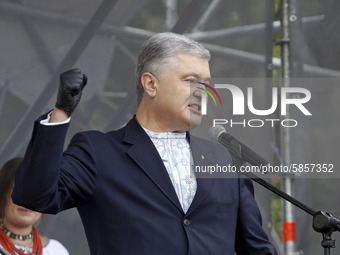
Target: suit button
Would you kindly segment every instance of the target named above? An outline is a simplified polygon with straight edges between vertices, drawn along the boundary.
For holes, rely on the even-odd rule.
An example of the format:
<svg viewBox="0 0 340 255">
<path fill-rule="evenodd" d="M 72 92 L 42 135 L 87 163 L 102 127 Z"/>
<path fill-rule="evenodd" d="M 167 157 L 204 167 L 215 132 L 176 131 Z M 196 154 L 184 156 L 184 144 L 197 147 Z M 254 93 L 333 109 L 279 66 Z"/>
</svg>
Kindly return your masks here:
<svg viewBox="0 0 340 255">
<path fill-rule="evenodd" d="M 191 223 L 189 219 L 187 218 L 186 217 L 183 221 L 183 222 L 185 226 L 189 226 Z"/>
</svg>

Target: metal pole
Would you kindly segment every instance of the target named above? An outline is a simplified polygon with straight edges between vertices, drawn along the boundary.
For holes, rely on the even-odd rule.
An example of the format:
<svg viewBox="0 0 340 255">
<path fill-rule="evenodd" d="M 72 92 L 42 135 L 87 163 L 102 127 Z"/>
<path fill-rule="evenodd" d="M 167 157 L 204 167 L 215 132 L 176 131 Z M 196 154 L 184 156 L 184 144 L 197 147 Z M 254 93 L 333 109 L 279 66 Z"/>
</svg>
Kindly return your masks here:
<svg viewBox="0 0 340 255">
<path fill-rule="evenodd" d="M 186 7 L 180 18 L 179 18 L 177 22 L 171 30 L 173 32 L 182 34 L 189 30 L 193 24 L 194 24 L 199 20 L 201 15 L 205 12 L 206 9 L 210 4 L 212 0 L 191 0 L 190 2 Z"/>
<path fill-rule="evenodd" d="M 17 15 L 20 17 L 25 17 L 32 21 L 42 21 L 46 23 L 48 22 L 60 25 L 61 26 L 67 26 L 84 27 L 88 25 L 88 20 L 83 18 L 79 18 L 65 15 L 51 11 L 39 10 L 32 7 L 26 6 L 21 6 L 16 4 L 4 2 L 0 2 L 0 13 L 2 12 Z M 120 37 L 131 38 L 139 40 L 146 40 L 156 33 L 146 30 L 127 26 L 121 27 L 121 25 L 116 25 L 107 23 L 103 23 L 98 30 L 99 35 L 108 36 L 116 35 Z"/>
<path fill-rule="evenodd" d="M 27 138 L 27 133 L 29 129 L 27 129 L 27 123 L 31 123 L 34 118 L 39 114 L 57 89 L 57 83 L 59 74 L 66 69 L 70 68 L 75 63 L 87 46 L 106 18 L 110 13 L 117 1 L 104 0 L 98 8 L 87 25 L 76 40 L 67 54 L 59 65 L 48 83 L 40 94 L 37 99 L 28 109 L 15 128 L 4 143 L 0 150 L 0 163 L 2 164 L 9 158 L 13 157 L 18 149 L 15 143 L 13 143 L 14 140 L 23 141 Z"/>
<path fill-rule="evenodd" d="M 166 13 L 165 28 L 168 32 L 169 31 L 172 29 L 176 22 L 178 17 L 177 12 L 177 0 L 165 0 L 166 9 Z"/>
<path fill-rule="evenodd" d="M 281 29 L 282 33 L 281 44 L 282 78 L 282 82 L 281 87 L 290 87 L 289 77 L 290 79 L 290 61 L 289 32 L 289 8 L 290 0 L 282 0 L 281 3 Z M 284 250 L 286 255 L 292 255 L 296 252 L 295 241 L 295 234 L 294 209 L 292 204 L 288 201 L 284 201 L 284 217 L 283 234 Z M 291 158 L 290 151 L 291 147 L 290 142 L 290 129 L 280 126 L 280 150 L 284 161 L 287 166 L 291 163 Z M 290 176 L 285 176 L 283 182 L 284 190 L 287 194 L 292 195 L 293 191 L 292 180 Z M 289 119 L 289 109 L 288 107 L 286 116 L 279 115 L 282 120 L 285 118 Z"/>
<path fill-rule="evenodd" d="M 221 0 L 213 0 L 209 6 L 208 6 L 206 11 L 203 14 L 194 27 L 193 26 L 192 32 L 200 32 L 204 30 L 205 25 L 206 25 L 208 21 L 214 13 L 217 8 L 221 2 Z M 202 32 L 204 33 L 206 31 Z"/>
<path fill-rule="evenodd" d="M 5 102 L 6 95 L 8 91 L 9 87 L 9 82 L 7 81 L 5 81 L 3 85 L 4 86 L 1 86 L 1 81 L 0 84 L 0 90 L 1 88 L 2 87 L 2 92 L 0 96 L 0 120 L 1 118 L 1 117 L 3 110 Z"/>
<path fill-rule="evenodd" d="M 48 70 L 51 75 L 55 69 L 57 65 L 56 61 L 46 45 L 41 35 L 34 25 L 29 19 L 28 17 L 24 16 L 19 16 L 19 20 L 20 20 L 22 25 L 26 30 L 32 42 L 36 49 L 36 51 L 42 60 L 44 64 Z M 12 0 L 13 3 L 15 3 L 19 6 L 23 6 L 23 5 L 22 1 L 18 0 Z"/>
<path fill-rule="evenodd" d="M 255 35 L 263 32 L 267 27 L 267 23 L 260 23 L 256 24 L 246 25 L 241 26 L 204 31 L 192 30 L 194 31 L 186 34 L 186 35 L 194 40 L 207 42 L 210 41 L 216 41 L 217 39 L 230 37 L 233 38 L 247 36 Z M 314 26 L 318 23 L 323 21 L 325 19 L 324 15 L 320 15 L 316 16 L 304 17 L 300 19 L 306 29 L 310 26 Z M 281 21 L 273 21 L 272 24 L 274 32 L 279 32 L 281 28 Z M 201 21 L 205 16 L 202 16 Z M 1 3 L 0 6 L 1 8 Z"/>
<path fill-rule="evenodd" d="M 25 7 L 14 4 L 4 2 L 0 2 L 0 12 L 2 11 L 16 15 L 28 17 L 31 20 L 42 20 L 45 22 L 53 22 L 57 24 L 67 26 L 71 25 L 76 26 L 85 26 L 89 22 L 85 19 L 77 18 L 51 12 L 38 10 L 31 7 L 25 6 Z M 257 24 L 225 29 L 191 33 L 185 34 L 190 38 L 199 41 L 215 40 L 222 37 L 229 37 L 242 36 L 260 32 L 265 29 L 266 23 Z M 144 41 L 156 33 L 146 30 L 127 26 L 121 27 L 105 23 L 98 31 L 100 35 L 109 36 L 116 35 L 120 38 L 131 38 Z M 221 54 L 224 56 L 244 59 L 246 61 L 250 60 L 251 63 L 260 64 L 264 63 L 265 59 L 264 55 L 223 47 L 211 44 L 205 44 L 211 51 L 217 54 Z M 302 64 L 303 73 L 317 75 L 320 77 L 340 77 L 340 73 L 339 71 L 312 65 Z M 313 24 L 322 21 L 324 18 L 323 14 L 318 16 L 308 17 L 301 18 L 303 23 L 305 28 L 307 24 Z M 273 58 L 273 68 L 281 68 L 281 60 L 277 58 Z M 274 32 L 281 26 L 281 21 L 275 21 L 273 24 Z"/>
</svg>

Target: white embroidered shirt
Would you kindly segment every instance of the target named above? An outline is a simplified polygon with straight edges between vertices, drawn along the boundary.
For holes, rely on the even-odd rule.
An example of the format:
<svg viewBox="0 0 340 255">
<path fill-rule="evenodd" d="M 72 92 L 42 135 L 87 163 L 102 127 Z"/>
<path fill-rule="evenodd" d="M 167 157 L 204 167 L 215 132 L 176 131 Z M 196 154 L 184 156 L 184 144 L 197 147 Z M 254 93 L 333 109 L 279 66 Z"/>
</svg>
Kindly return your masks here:
<svg viewBox="0 0 340 255">
<path fill-rule="evenodd" d="M 173 133 L 169 132 L 165 133 L 156 133 L 148 130 L 144 128 L 144 129 L 154 144 L 165 166 L 184 212 L 186 213 L 190 206 L 194 198 L 197 189 L 197 185 L 196 178 L 194 178 L 192 154 L 191 153 L 190 145 L 186 137 L 186 133 Z"/>
</svg>

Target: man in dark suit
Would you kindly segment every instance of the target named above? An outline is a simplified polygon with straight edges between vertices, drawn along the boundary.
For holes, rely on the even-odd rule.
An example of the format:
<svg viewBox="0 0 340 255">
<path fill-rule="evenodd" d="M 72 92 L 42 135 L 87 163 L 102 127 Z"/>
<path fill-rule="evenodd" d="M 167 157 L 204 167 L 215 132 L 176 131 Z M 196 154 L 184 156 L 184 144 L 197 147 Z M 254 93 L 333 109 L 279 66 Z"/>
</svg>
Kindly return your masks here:
<svg viewBox="0 0 340 255">
<path fill-rule="evenodd" d="M 209 66 L 210 54 L 202 45 L 183 36 L 171 33 L 163 33 L 151 37 L 142 48 L 137 64 L 136 78 L 139 106 L 137 113 L 127 125 L 119 130 L 106 133 L 91 131 L 79 133 L 74 136 L 67 150 L 63 153 L 64 140 L 70 116 L 78 103 L 87 79 L 79 70 L 74 69 L 61 74 L 59 91 L 56 106 L 52 113 L 40 117 L 35 123 L 33 134 L 23 162 L 17 172 L 14 190 L 12 195 L 14 202 L 28 208 L 46 213 L 54 213 L 76 206 L 83 222 L 90 249 L 92 254 L 176 255 L 187 254 L 199 255 L 214 254 L 218 255 L 225 254 L 277 254 L 261 226 L 261 216 L 253 195 L 253 188 L 250 180 L 229 174 L 228 178 L 220 179 L 196 178 L 193 169 L 195 165 L 202 166 L 214 164 L 225 166 L 232 164 L 231 156 L 223 146 L 191 136 L 188 131 L 201 123 L 201 90 L 196 88 L 209 81 L 210 75 Z"/>
</svg>

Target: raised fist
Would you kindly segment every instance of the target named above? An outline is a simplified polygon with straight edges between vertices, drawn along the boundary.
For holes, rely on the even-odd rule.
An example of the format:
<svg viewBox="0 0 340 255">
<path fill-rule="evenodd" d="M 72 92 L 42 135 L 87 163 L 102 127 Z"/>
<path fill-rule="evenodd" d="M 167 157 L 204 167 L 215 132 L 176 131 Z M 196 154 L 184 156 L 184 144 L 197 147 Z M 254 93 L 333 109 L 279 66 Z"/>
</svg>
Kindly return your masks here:
<svg viewBox="0 0 340 255">
<path fill-rule="evenodd" d="M 69 116 L 72 114 L 79 102 L 82 94 L 82 91 L 85 86 L 87 82 L 87 76 L 81 73 L 80 69 L 72 69 L 67 71 L 60 74 L 60 79 L 59 88 L 56 105 L 55 106 L 59 109 L 63 111 Z"/>
</svg>

